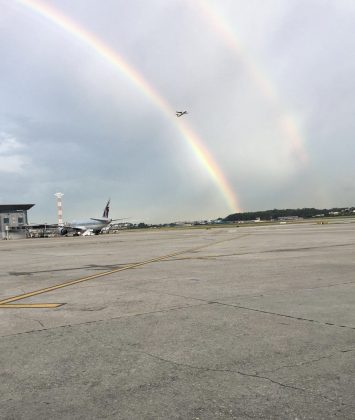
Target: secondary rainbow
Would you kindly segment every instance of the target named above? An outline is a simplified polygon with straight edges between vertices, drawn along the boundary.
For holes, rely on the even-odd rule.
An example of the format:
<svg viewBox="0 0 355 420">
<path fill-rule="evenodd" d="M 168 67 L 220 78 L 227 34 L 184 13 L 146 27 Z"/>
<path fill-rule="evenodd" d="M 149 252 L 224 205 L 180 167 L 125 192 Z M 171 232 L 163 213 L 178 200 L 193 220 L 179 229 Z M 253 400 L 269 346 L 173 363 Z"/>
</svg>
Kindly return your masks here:
<svg viewBox="0 0 355 420">
<path fill-rule="evenodd" d="M 309 158 L 304 146 L 304 142 L 297 124 L 296 119 L 293 115 L 287 112 L 286 108 L 282 103 L 278 94 L 276 87 L 266 75 L 260 64 L 246 51 L 235 31 L 227 21 L 208 0 L 194 0 L 193 6 L 198 6 L 198 12 L 199 16 L 203 16 L 210 26 L 224 41 L 229 48 L 235 52 L 245 65 L 250 75 L 263 94 L 280 113 L 279 126 L 288 139 L 290 152 L 300 160 L 303 164 L 307 162 Z"/>
<path fill-rule="evenodd" d="M 221 169 L 199 136 L 188 126 L 186 122 L 180 120 L 176 123 L 175 111 L 165 99 L 145 80 L 143 76 L 114 50 L 105 43 L 98 37 L 88 31 L 76 22 L 53 7 L 38 0 L 18 0 L 18 2 L 47 19 L 59 27 L 79 40 L 116 68 L 128 78 L 164 112 L 174 123 L 182 135 L 184 139 L 189 145 L 223 195 L 231 211 L 236 212 L 240 211 L 237 196 Z"/>
</svg>

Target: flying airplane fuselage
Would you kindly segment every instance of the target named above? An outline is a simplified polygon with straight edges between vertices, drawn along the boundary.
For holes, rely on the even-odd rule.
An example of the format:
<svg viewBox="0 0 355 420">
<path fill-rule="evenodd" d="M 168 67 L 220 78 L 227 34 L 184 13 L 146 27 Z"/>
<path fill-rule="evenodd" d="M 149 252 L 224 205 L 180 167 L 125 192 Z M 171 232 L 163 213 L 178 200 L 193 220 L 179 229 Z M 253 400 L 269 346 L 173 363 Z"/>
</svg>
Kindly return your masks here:
<svg viewBox="0 0 355 420">
<path fill-rule="evenodd" d="M 176 116 L 179 117 L 183 116 L 184 115 L 189 113 L 186 111 L 176 111 Z"/>
</svg>

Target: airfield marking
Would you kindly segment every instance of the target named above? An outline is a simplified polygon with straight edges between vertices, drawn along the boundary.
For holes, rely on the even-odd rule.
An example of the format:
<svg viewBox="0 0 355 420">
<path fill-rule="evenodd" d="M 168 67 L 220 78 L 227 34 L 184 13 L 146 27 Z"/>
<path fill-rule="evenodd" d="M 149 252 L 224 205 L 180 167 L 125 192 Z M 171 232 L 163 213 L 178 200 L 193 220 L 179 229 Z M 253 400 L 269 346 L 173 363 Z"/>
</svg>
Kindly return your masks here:
<svg viewBox="0 0 355 420">
<path fill-rule="evenodd" d="M 13 302 L 46 293 L 94 279 L 141 266 L 160 261 L 176 256 L 181 255 L 185 253 L 192 252 L 215 245 L 234 240 L 250 235 L 249 233 L 239 236 L 218 241 L 193 248 L 187 249 L 173 253 L 136 263 L 133 263 L 126 266 L 88 276 L 41 289 L 8 298 L 0 301 L 0 308 L 55 308 L 64 305 L 64 303 L 22 304 L 13 304 Z"/>
<path fill-rule="evenodd" d="M 14 303 L 8 304 L 5 303 L 0 305 L 0 308 L 13 308 L 11 309 L 18 308 L 41 308 L 39 309 L 48 308 L 46 309 L 56 308 L 63 305 L 65 303 L 23 303 L 18 304 Z"/>
</svg>

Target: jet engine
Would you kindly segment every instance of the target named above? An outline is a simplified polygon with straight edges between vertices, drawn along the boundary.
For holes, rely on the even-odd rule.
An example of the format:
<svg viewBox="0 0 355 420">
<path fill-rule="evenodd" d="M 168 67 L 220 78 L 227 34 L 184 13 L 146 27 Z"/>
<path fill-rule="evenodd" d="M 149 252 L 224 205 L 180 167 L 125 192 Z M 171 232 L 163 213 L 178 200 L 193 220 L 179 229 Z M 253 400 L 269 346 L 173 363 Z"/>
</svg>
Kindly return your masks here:
<svg viewBox="0 0 355 420">
<path fill-rule="evenodd" d="M 68 233 L 68 229 L 67 229 L 64 227 L 59 227 L 58 230 L 59 234 L 63 236 L 67 235 Z"/>
</svg>

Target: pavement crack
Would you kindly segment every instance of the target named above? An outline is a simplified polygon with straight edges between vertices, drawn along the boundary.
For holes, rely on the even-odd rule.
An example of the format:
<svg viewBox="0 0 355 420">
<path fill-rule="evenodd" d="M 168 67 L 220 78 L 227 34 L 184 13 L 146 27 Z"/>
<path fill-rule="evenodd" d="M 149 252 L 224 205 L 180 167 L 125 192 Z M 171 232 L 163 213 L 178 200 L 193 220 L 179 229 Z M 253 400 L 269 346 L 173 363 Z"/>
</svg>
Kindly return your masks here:
<svg viewBox="0 0 355 420">
<path fill-rule="evenodd" d="M 178 257 L 174 259 L 176 260 L 193 259 L 206 258 L 231 257 L 235 256 L 256 255 L 271 253 L 282 253 L 302 251 L 306 251 L 319 249 L 323 249 L 335 247 L 343 247 L 355 245 L 355 243 L 346 243 L 344 244 L 336 244 L 316 246 L 312 246 L 293 248 L 284 248 L 268 249 L 259 251 L 255 251 L 251 250 L 250 251 L 240 252 L 221 254 L 210 255 L 205 257 Z"/>
<path fill-rule="evenodd" d="M 34 319 L 33 320 L 39 323 L 42 328 L 45 328 L 45 326 L 40 320 Z"/>
<path fill-rule="evenodd" d="M 36 331 L 41 331 L 45 329 L 47 329 L 46 328 L 42 321 L 34 318 L 26 317 L 22 316 L 19 314 L 15 314 L 14 317 L 21 320 L 21 321 L 26 320 L 37 322 L 42 328 L 39 330 L 33 330 Z M 3 337 L 7 337 L 5 336 L 0 336 Z"/>
<path fill-rule="evenodd" d="M 39 333 L 57 329 L 68 328 L 73 327 L 93 324 L 102 322 L 108 322 L 113 320 L 117 320 L 125 318 L 130 318 L 142 316 L 147 315 L 152 315 L 161 313 L 165 313 L 173 311 L 182 310 L 209 304 L 209 302 L 205 303 L 175 307 L 153 311 L 132 314 L 122 315 L 105 319 L 100 319 L 82 322 L 76 323 L 71 324 L 69 323 L 65 325 L 59 325 L 52 327 L 45 327 L 41 329 L 36 329 L 14 333 L 15 334 L 8 334 L 0 335 L 1 338 L 20 336 L 21 335 L 35 333 Z M 34 321 L 41 322 L 36 320 Z"/>
<path fill-rule="evenodd" d="M 296 364 L 290 365 L 286 365 L 270 370 L 263 370 L 256 373 L 263 373 L 261 374 L 269 373 L 273 373 L 283 369 L 299 367 L 302 366 L 315 363 L 322 360 L 331 358 L 338 355 L 340 353 L 346 353 L 350 352 L 355 351 L 355 349 L 348 349 L 346 350 L 339 350 L 338 352 L 328 355 L 316 358 L 316 359 L 307 360 Z"/>
<path fill-rule="evenodd" d="M 316 323 L 321 325 L 332 326 L 339 328 L 345 328 L 353 330 L 355 330 L 355 327 L 344 325 L 339 325 L 329 322 L 324 322 L 312 319 L 301 317 L 294 316 L 270 311 L 242 306 L 240 305 L 222 302 L 216 301 L 212 301 L 209 303 L 218 304 L 224 306 L 234 307 L 234 308 L 247 310 L 250 311 L 266 314 L 278 316 L 296 320 Z"/>
<path fill-rule="evenodd" d="M 265 380 L 270 382 L 278 386 L 285 388 L 290 389 L 312 395 L 343 406 L 348 406 L 353 407 L 354 405 L 345 403 L 341 401 L 333 399 L 325 395 L 310 391 L 305 388 L 295 386 L 286 384 L 275 380 L 269 377 L 258 374 L 248 373 L 237 370 L 231 369 L 223 369 L 192 365 L 185 363 L 178 362 L 168 359 L 162 357 L 148 352 L 142 351 L 137 351 L 137 353 L 143 354 L 147 356 L 165 363 L 172 364 L 176 366 L 192 369 L 210 372 L 215 372 L 233 374 L 237 374 L 241 376 L 257 379 Z"/>
<path fill-rule="evenodd" d="M 101 311 L 108 308 L 106 307 L 108 306 L 97 306 L 99 307 L 94 307 L 80 308 L 79 311 L 82 312 L 97 312 Z"/>
<path fill-rule="evenodd" d="M 138 290 L 146 291 L 158 294 L 162 294 L 200 301 L 204 302 L 207 304 L 213 304 L 232 307 L 238 309 L 243 309 L 255 312 L 266 313 L 264 314 L 274 315 L 291 319 L 304 321 L 317 323 L 321 325 L 333 326 L 340 328 L 345 328 L 355 330 L 355 327 L 348 326 L 344 325 L 339 325 L 332 323 L 327 322 L 323 322 L 311 319 L 300 317 L 293 316 L 259 309 L 241 306 L 236 304 L 231 304 L 223 302 L 213 300 L 209 300 L 187 296 L 179 294 L 176 294 L 157 291 L 145 288 L 138 287 L 128 286 L 128 288 Z"/>
<path fill-rule="evenodd" d="M 135 287 L 137 286 L 127 286 L 127 288 L 135 290 L 147 292 L 159 295 L 162 295 L 178 297 L 186 299 L 198 301 L 206 303 L 206 304 L 215 303 L 214 300 L 212 303 L 210 300 L 199 298 L 184 295 L 175 293 L 168 293 L 164 291 L 157 291 L 152 289 L 140 287 L 141 286 Z M 198 305 L 191 305 L 194 306 L 200 306 Z"/>
</svg>

